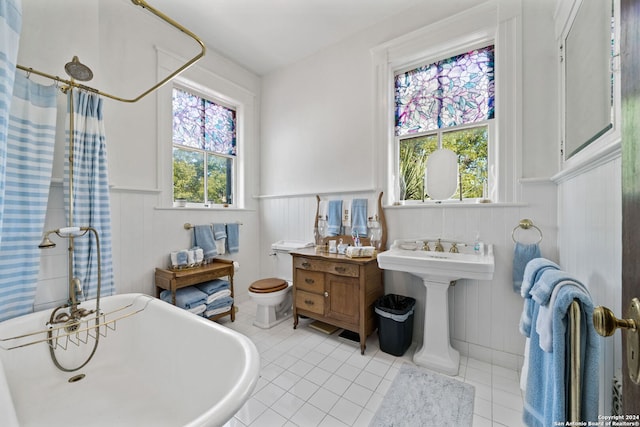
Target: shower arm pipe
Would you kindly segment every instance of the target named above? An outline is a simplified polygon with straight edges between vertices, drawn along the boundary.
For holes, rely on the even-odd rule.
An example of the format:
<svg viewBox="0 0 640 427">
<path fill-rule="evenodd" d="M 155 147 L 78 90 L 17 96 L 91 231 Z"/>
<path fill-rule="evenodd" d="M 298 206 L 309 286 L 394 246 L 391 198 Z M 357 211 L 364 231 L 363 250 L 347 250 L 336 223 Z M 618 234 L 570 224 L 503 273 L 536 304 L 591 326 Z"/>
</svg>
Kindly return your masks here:
<svg viewBox="0 0 640 427">
<path fill-rule="evenodd" d="M 176 70 L 150 88 L 134 98 L 125 98 L 107 93 L 86 85 L 78 83 L 72 79 L 67 79 L 28 67 L 18 64 L 15 66 L 29 74 L 34 74 L 54 80 L 67 86 L 63 91 L 73 87 L 96 93 L 107 98 L 127 103 L 135 103 L 147 95 L 161 87 L 188 68 L 204 56 L 206 52 L 206 48 L 202 40 L 192 32 L 165 14 L 151 6 L 144 0 L 131 0 L 133 4 L 142 7 L 155 15 L 173 27 L 177 29 L 191 38 L 200 45 L 200 53 L 199 53 Z"/>
</svg>

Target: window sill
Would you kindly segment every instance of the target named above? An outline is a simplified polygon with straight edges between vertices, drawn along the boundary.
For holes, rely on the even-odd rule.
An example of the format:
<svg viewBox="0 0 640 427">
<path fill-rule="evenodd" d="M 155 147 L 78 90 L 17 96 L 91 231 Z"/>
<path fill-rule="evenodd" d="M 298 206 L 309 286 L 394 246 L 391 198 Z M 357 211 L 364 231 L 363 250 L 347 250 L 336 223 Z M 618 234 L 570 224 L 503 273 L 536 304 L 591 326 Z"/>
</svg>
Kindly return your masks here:
<svg viewBox="0 0 640 427">
<path fill-rule="evenodd" d="M 167 207 L 156 206 L 153 210 L 181 211 L 248 211 L 254 211 L 251 209 L 242 208 L 234 207 L 223 207 L 219 206 L 211 207 L 175 207 L 171 206 Z"/>
<path fill-rule="evenodd" d="M 479 203 L 468 202 L 450 201 L 441 203 L 433 202 L 422 202 L 398 205 L 387 205 L 383 207 L 386 209 L 421 209 L 444 208 L 489 208 L 498 207 L 502 208 L 517 207 L 523 207 L 528 206 L 528 203 L 518 202 L 501 202 Z"/>
</svg>

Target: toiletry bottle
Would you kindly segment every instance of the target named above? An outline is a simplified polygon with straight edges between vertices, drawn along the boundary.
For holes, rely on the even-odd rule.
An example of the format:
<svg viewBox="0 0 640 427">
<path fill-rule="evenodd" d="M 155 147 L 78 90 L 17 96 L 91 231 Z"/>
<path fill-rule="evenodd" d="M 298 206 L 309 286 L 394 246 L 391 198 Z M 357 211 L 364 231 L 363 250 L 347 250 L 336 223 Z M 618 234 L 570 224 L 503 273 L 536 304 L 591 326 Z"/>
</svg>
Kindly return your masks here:
<svg viewBox="0 0 640 427">
<path fill-rule="evenodd" d="M 483 242 L 480 241 L 480 237 L 479 233 L 477 233 L 475 238 L 474 245 L 474 253 L 477 255 L 482 255 L 484 251 L 484 246 Z"/>
</svg>

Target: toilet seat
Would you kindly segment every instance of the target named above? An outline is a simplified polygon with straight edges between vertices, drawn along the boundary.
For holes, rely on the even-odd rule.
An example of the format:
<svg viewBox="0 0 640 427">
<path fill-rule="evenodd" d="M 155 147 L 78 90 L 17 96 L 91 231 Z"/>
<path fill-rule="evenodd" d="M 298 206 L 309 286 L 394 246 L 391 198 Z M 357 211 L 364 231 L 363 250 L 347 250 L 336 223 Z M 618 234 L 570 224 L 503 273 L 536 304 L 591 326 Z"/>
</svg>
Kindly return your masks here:
<svg viewBox="0 0 640 427">
<path fill-rule="evenodd" d="M 265 279 L 261 279 L 257 281 L 253 282 L 249 288 L 249 291 L 256 293 L 270 293 L 279 291 L 288 288 L 288 283 L 284 280 L 276 278 L 267 278 Z"/>
</svg>

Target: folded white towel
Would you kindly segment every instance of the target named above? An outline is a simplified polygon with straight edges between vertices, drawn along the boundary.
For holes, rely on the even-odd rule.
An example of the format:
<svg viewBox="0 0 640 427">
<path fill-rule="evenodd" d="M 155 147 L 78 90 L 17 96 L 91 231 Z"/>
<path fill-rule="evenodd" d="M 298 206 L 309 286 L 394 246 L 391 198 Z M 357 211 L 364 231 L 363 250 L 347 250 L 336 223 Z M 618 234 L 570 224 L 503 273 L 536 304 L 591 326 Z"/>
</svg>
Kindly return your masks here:
<svg viewBox="0 0 640 427">
<path fill-rule="evenodd" d="M 195 256 L 195 261 L 196 263 L 200 263 L 203 261 L 204 257 L 203 249 L 198 247 L 195 247 L 193 248 Z"/>
<path fill-rule="evenodd" d="M 230 289 L 223 289 L 208 296 L 207 300 L 207 305 L 208 305 L 217 300 L 224 297 L 231 296 L 231 292 Z"/>
<path fill-rule="evenodd" d="M 226 238 L 221 238 L 214 241 L 218 255 L 224 255 L 226 252 Z"/>
<path fill-rule="evenodd" d="M 199 315 L 205 312 L 207 307 L 206 304 L 203 304 L 196 306 L 187 310 L 188 311 L 191 313 L 198 315 Z"/>
<path fill-rule="evenodd" d="M 230 310 L 230 306 L 225 306 L 227 307 L 216 308 L 218 309 L 206 310 L 204 313 L 204 317 L 210 317 L 215 315 L 224 313 Z"/>
</svg>

